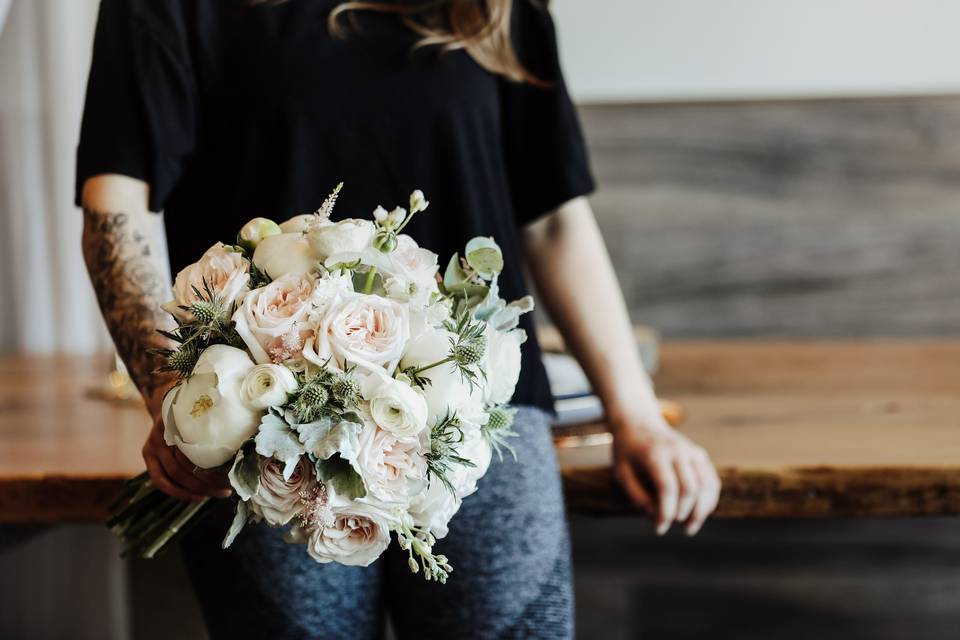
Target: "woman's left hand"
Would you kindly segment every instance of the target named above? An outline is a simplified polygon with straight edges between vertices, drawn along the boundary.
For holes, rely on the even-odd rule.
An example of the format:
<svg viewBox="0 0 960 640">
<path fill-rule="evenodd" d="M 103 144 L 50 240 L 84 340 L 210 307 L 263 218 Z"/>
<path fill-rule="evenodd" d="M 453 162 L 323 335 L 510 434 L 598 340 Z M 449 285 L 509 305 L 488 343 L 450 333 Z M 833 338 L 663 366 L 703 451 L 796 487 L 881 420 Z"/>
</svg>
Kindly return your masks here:
<svg viewBox="0 0 960 640">
<path fill-rule="evenodd" d="M 707 451 L 672 428 L 659 416 L 639 420 L 614 421 L 614 473 L 634 505 L 649 512 L 654 518 L 657 534 L 664 535 L 673 522 L 684 523 L 687 535 L 695 535 L 718 504 L 721 481 Z"/>
</svg>

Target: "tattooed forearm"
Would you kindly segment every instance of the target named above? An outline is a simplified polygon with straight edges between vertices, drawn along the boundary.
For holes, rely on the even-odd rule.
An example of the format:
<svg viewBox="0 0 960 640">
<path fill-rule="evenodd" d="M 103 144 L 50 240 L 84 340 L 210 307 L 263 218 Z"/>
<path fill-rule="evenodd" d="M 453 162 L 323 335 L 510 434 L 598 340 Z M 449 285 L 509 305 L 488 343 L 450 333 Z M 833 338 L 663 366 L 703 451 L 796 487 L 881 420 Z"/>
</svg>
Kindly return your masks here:
<svg viewBox="0 0 960 640">
<path fill-rule="evenodd" d="M 157 329 L 172 329 L 174 324 L 171 318 L 160 309 L 160 304 L 168 298 L 163 277 L 152 257 L 149 242 L 135 215 L 124 213 L 105 213 L 84 208 L 83 254 L 101 311 L 119 354 L 151 410 L 158 410 L 159 395 L 172 383 L 172 376 L 155 374 L 155 370 L 161 363 L 159 358 L 151 353 L 151 347 L 170 347 L 169 342 L 157 333 Z"/>
</svg>

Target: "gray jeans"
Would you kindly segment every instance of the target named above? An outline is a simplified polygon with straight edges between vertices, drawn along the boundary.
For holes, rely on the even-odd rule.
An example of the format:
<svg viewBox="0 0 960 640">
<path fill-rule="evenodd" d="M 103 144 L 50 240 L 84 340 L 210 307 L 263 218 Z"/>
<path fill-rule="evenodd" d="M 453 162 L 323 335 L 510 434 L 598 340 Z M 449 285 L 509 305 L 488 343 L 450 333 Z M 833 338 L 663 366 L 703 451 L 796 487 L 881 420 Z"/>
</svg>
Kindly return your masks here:
<svg viewBox="0 0 960 640">
<path fill-rule="evenodd" d="M 547 413 L 533 407 L 521 407 L 514 425 L 520 436 L 512 440 L 519 462 L 507 454 L 501 463 L 496 455 L 477 492 L 466 499 L 451 523 L 449 534 L 435 549 L 449 557 L 455 569 L 445 586 L 427 582 L 407 569 L 406 555 L 394 546 L 369 568 L 314 563 L 299 546 L 284 544 L 278 531 L 262 526 L 247 526 L 228 551 L 219 548 L 231 514 L 213 514 L 183 541 L 182 552 L 212 639 L 374 639 L 382 636 L 387 613 L 399 638 L 505 639 L 510 638 L 572 638 L 573 605 L 569 543 L 561 491 Z"/>
</svg>

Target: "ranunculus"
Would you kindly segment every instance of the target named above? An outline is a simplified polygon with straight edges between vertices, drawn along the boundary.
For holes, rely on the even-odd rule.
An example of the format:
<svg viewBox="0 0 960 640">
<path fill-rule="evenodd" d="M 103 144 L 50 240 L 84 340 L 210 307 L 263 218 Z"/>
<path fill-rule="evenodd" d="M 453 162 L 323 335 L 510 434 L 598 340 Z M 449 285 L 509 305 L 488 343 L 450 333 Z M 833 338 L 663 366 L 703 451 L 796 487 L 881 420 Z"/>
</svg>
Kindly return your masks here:
<svg viewBox="0 0 960 640">
<path fill-rule="evenodd" d="M 375 295 L 355 294 L 346 297 L 326 311 L 313 339 L 304 347 L 304 357 L 315 364 L 322 365 L 332 357 L 336 366 L 357 365 L 372 371 L 385 369 L 389 374 L 395 369 L 409 337 L 409 321 L 406 307 L 392 300 Z"/>
<path fill-rule="evenodd" d="M 165 442 L 180 449 L 186 457 L 199 467 L 208 468 L 219 466 L 232 458 L 243 443 L 257 431 L 262 413 L 245 405 L 241 398 L 241 386 L 246 373 L 255 365 L 243 350 L 225 345 L 213 345 L 204 350 L 198 359 L 191 376 L 169 392 L 164 399 L 162 410 Z"/>
<path fill-rule="evenodd" d="M 370 495 L 379 500 L 386 502 L 404 504 L 426 487 L 427 467 L 424 455 L 424 443 L 419 436 L 397 436 L 370 423 L 365 425 L 360 437 L 360 445 L 353 465 L 359 472 Z"/>
<path fill-rule="evenodd" d="M 521 363 L 521 345 L 526 339 L 525 331 L 517 329 L 509 331 L 497 331 L 488 325 L 486 332 L 486 351 L 484 365 L 487 380 L 484 392 L 484 399 L 487 404 L 506 404 L 511 400 L 520 375 Z"/>
<path fill-rule="evenodd" d="M 361 252 L 371 244 L 376 230 L 374 225 L 370 220 L 354 219 L 347 219 L 328 225 L 313 225 L 305 233 L 314 254 L 322 261 L 332 255 L 343 253 L 356 253 Z"/>
<path fill-rule="evenodd" d="M 264 238 L 258 245 L 252 257 L 253 263 L 271 278 L 276 279 L 288 274 L 305 275 L 316 269 L 320 261 L 311 248 L 303 233 L 281 233 Z"/>
<path fill-rule="evenodd" d="M 312 226 L 318 225 L 331 224 L 327 218 L 321 219 L 315 214 L 301 214 L 292 217 L 278 225 L 283 233 L 302 233 L 306 231 Z"/>
<path fill-rule="evenodd" d="M 422 389 L 428 408 L 428 424 L 432 424 L 441 419 L 450 412 L 455 412 L 463 420 L 471 422 L 482 422 L 483 411 L 482 402 L 482 379 L 478 379 L 473 386 L 463 377 L 455 364 L 450 361 L 433 367 L 423 372 L 423 377 L 428 378 L 431 382 Z M 424 367 L 443 360 L 449 356 L 451 342 L 456 336 L 452 332 L 442 329 L 431 328 L 409 343 L 400 364 L 401 370 L 410 367 Z"/>
<path fill-rule="evenodd" d="M 314 285 L 311 279 L 301 274 L 290 273 L 279 278 L 267 285 L 249 292 L 233 316 L 237 331 L 250 351 L 257 363 L 283 362 L 298 356 L 310 331 L 307 320 L 310 311 Z"/>
<path fill-rule="evenodd" d="M 300 492 L 309 492 L 316 482 L 313 467 L 308 458 L 302 457 L 288 479 L 284 479 L 284 462 L 271 457 L 259 457 L 259 485 L 257 490 L 250 498 L 248 505 L 253 513 L 272 525 L 281 526 L 286 524 L 301 511 L 303 504 Z"/>
<path fill-rule="evenodd" d="M 286 403 L 289 394 L 297 390 L 298 386 L 296 378 L 290 369 L 282 365 L 267 363 L 255 365 L 246 375 L 241 386 L 241 398 L 250 407 L 256 409 L 266 409 L 270 407 L 279 407 Z"/>
<path fill-rule="evenodd" d="M 373 421 L 382 429 L 398 436 L 416 436 L 426 428 L 428 408 L 423 395 L 404 382 L 392 378 L 380 373 L 370 373 L 362 382 L 362 395 L 369 403 L 369 408 Z"/>
<path fill-rule="evenodd" d="M 161 305 L 164 310 L 183 320 L 192 319 L 192 314 L 179 306 L 189 306 L 198 300 L 194 289 L 204 293 L 205 284 L 217 295 L 225 306 L 235 302 L 246 292 L 249 281 L 249 263 L 239 252 L 229 250 L 226 246 L 218 242 L 205 252 L 199 261 L 186 267 L 177 274 L 173 289 L 174 299 Z"/>
<path fill-rule="evenodd" d="M 319 563 L 335 562 L 352 566 L 369 566 L 386 550 L 390 543 L 390 521 L 383 509 L 363 501 L 343 502 L 334 497 L 329 506 L 329 518 L 327 522 L 318 524 L 305 531 L 299 530 L 292 532 L 291 540 L 306 538 L 307 554 Z"/>
<path fill-rule="evenodd" d="M 249 250 L 254 250 L 264 238 L 275 235 L 282 233 L 280 227 L 272 220 L 266 218 L 258 217 L 247 222 L 241 229 L 238 235 L 239 243 Z"/>
</svg>

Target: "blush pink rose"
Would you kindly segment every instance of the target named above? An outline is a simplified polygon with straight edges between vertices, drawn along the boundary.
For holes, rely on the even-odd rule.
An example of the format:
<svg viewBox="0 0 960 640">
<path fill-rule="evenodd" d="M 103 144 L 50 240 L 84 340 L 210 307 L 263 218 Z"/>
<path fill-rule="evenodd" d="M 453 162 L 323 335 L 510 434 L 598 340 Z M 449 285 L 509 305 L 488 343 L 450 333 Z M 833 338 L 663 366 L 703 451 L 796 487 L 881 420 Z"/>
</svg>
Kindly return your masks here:
<svg viewBox="0 0 960 640">
<path fill-rule="evenodd" d="M 257 363 L 281 363 L 299 356 L 310 330 L 307 320 L 311 307 L 314 284 L 308 276 L 290 273 L 277 279 L 265 286 L 249 292 L 233 316 L 237 331 L 250 351 Z"/>
</svg>

